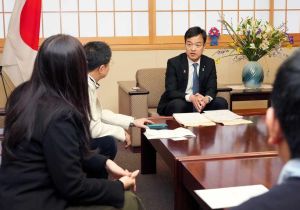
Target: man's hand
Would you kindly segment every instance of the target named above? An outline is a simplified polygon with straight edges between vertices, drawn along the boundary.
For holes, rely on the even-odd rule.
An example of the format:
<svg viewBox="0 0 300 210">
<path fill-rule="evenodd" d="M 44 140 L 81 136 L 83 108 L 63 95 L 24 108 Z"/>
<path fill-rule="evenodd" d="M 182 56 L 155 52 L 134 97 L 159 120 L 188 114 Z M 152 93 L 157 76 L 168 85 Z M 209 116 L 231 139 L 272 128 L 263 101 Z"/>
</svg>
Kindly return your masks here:
<svg viewBox="0 0 300 210">
<path fill-rule="evenodd" d="M 205 101 L 204 100 L 205 97 L 202 95 L 198 93 L 194 94 L 196 95 L 192 95 L 190 96 L 190 100 L 193 104 L 193 105 L 198 112 L 201 112 L 204 108 L 206 105 Z"/>
<path fill-rule="evenodd" d="M 133 121 L 134 126 L 137 127 L 146 129 L 148 127 L 145 125 L 146 123 L 153 124 L 153 123 L 152 121 L 147 119 L 148 118 L 139 118 L 141 119 L 137 119 Z"/>
<path fill-rule="evenodd" d="M 131 144 L 131 138 L 129 134 L 125 131 L 125 148 L 128 148 Z"/>
<path fill-rule="evenodd" d="M 203 96 L 203 100 L 205 103 L 206 106 L 210 101 L 210 100 L 209 96 L 205 96 L 204 98 Z"/>
</svg>

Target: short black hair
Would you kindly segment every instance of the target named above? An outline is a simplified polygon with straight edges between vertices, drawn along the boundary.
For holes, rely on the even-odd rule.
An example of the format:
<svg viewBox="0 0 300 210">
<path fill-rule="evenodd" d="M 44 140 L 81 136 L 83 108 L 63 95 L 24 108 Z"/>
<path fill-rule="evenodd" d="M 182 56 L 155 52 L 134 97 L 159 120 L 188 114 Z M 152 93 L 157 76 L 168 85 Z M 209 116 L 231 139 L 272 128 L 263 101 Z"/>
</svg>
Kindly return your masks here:
<svg viewBox="0 0 300 210">
<path fill-rule="evenodd" d="M 195 26 L 190 28 L 186 31 L 186 32 L 184 36 L 185 41 L 185 43 L 187 39 L 195 36 L 202 35 L 204 42 L 203 44 L 207 43 L 206 42 L 207 36 L 206 31 L 199 27 L 200 26 Z"/>
<path fill-rule="evenodd" d="M 300 52 L 298 49 L 294 54 L 287 59 L 280 67 L 276 75 L 273 89 L 271 97 L 272 106 L 275 110 L 275 114 L 278 119 L 284 135 L 286 139 L 290 149 L 291 154 L 291 158 L 300 158 Z"/>
<path fill-rule="evenodd" d="M 100 41 L 93 41 L 85 44 L 84 47 L 86 54 L 88 66 L 88 70 L 89 72 L 93 70 L 102 65 L 105 65 L 109 63 L 111 59 L 112 54 L 111 49 L 107 43 Z"/>
</svg>

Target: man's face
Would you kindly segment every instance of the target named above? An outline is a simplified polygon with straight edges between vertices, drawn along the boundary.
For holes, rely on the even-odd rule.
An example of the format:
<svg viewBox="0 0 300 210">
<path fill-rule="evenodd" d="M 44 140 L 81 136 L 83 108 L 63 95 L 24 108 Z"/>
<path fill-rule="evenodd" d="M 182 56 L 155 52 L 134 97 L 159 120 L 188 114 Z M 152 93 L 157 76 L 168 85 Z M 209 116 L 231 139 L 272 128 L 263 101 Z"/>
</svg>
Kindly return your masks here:
<svg viewBox="0 0 300 210">
<path fill-rule="evenodd" d="M 189 59 L 195 62 L 198 61 L 203 52 L 204 48 L 204 41 L 202 35 L 198 35 L 187 39 L 185 44 L 186 48 L 186 53 Z"/>
</svg>

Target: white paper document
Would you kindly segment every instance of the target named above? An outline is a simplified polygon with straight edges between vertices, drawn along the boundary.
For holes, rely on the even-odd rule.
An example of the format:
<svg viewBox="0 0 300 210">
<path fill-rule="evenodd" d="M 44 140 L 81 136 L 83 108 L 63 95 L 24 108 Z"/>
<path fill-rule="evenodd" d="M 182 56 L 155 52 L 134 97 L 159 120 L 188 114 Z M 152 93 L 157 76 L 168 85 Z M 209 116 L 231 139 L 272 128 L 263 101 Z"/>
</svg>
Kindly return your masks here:
<svg viewBox="0 0 300 210">
<path fill-rule="evenodd" d="M 169 138 L 173 138 L 176 140 L 182 140 L 184 136 L 185 137 L 195 137 L 195 134 L 191 131 L 190 130 L 185 128 L 180 127 L 173 130 L 167 129 L 158 130 L 150 129 L 146 129 L 146 132 L 145 130 L 144 134 L 147 138 L 148 139 L 158 139 Z"/>
<path fill-rule="evenodd" d="M 173 116 L 177 122 L 185 126 L 197 127 L 198 126 L 210 126 L 215 125 L 217 124 L 213 122 L 204 116 L 204 115 L 197 112 L 193 112 L 195 113 L 177 113 L 173 114 Z"/>
<path fill-rule="evenodd" d="M 261 185 L 249 185 L 247 186 L 230 187 L 226 188 L 211 189 L 199 190 L 195 190 L 195 193 L 205 202 L 213 209 L 217 209 L 233 207 L 239 205 L 244 202 L 251 198 L 262 194 L 267 192 L 268 190 L 265 186 Z"/>
<path fill-rule="evenodd" d="M 228 121 L 232 121 L 238 119 L 242 119 L 242 116 L 236 114 L 229 110 L 214 110 L 212 111 L 204 111 L 203 115 L 210 120 L 217 123 L 222 123 Z"/>
</svg>

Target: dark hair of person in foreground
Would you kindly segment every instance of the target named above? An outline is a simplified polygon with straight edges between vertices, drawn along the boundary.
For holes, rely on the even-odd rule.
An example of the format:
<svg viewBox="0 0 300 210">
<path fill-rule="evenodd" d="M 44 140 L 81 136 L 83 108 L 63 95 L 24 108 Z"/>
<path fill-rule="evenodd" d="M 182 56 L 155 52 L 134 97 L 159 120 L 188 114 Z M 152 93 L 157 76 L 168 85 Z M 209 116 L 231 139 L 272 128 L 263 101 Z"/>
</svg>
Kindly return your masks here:
<svg viewBox="0 0 300 210">
<path fill-rule="evenodd" d="M 4 152 L 14 157 L 14 151 L 18 146 L 21 141 L 30 141 L 38 119 L 36 114 L 41 103 L 47 104 L 49 111 L 46 118 L 42 124 L 42 129 L 46 129 L 48 124 L 54 116 L 62 112 L 65 107 L 64 103 L 58 103 L 57 98 L 72 107 L 81 117 L 84 130 L 83 144 L 86 145 L 89 138 L 89 115 L 90 111 L 88 96 L 87 75 L 87 65 L 85 59 L 85 53 L 80 42 L 76 39 L 66 35 L 55 35 L 44 41 L 37 55 L 34 65 L 32 75 L 29 81 L 24 83 L 15 89 L 8 101 L 6 106 L 7 114 L 5 120 L 5 126 L 3 148 Z"/>
</svg>

